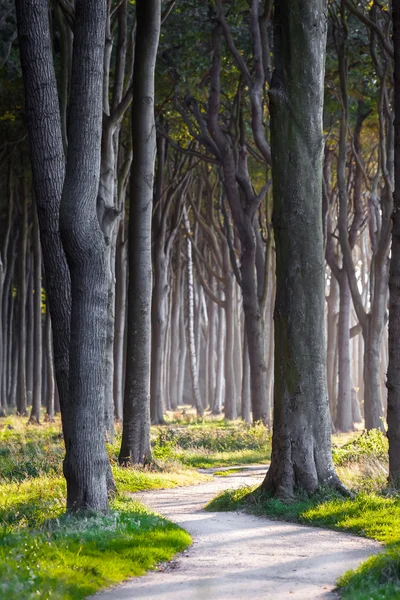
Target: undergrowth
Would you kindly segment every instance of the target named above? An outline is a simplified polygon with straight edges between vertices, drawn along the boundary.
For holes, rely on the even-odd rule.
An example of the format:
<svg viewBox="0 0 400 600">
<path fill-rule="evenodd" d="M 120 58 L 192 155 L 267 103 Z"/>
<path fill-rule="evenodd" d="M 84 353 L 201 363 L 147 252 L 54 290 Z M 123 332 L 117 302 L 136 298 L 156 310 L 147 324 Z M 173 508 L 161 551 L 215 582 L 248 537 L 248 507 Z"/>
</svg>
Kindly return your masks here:
<svg viewBox="0 0 400 600">
<path fill-rule="evenodd" d="M 321 527 L 343 530 L 379 541 L 387 545 L 385 552 L 369 559 L 356 570 L 347 572 L 338 583 L 341 589 L 341 595 L 344 600 L 375 600 L 400 598 L 400 497 L 387 488 L 387 440 L 384 434 L 378 431 L 373 431 L 361 435 L 339 448 L 334 448 L 334 460 L 342 481 L 356 492 L 354 499 L 344 498 L 329 488 L 321 488 L 311 498 L 298 492 L 292 501 L 286 502 L 268 496 L 255 487 L 244 487 L 222 493 L 209 503 L 207 510 L 214 511 L 245 510 L 254 514 Z"/>
</svg>

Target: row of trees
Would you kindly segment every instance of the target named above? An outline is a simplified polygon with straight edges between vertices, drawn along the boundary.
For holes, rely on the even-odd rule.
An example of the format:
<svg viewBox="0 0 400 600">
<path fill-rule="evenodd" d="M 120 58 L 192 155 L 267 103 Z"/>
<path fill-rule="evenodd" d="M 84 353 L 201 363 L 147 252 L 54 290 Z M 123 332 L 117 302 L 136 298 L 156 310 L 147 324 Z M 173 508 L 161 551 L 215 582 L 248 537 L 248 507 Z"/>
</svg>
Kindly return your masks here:
<svg viewBox="0 0 400 600">
<path fill-rule="evenodd" d="M 390 11 L 379 2 L 236 0 L 199 3 L 192 0 L 140 2 L 93 0 L 19 0 L 7 3 L 0 26 L 2 58 L 1 145 L 2 210 L 0 363 L 2 411 L 14 406 L 23 415 L 31 402 L 31 420 L 39 420 L 41 403 L 46 405 L 49 418 L 60 405 L 66 449 L 65 469 L 69 508 L 107 508 L 107 492 L 114 487 L 103 440 L 113 435 L 114 417 L 124 420 L 120 462 L 150 462 L 149 424 L 163 422 L 164 411 L 189 400 L 201 415 L 208 406 L 213 412 L 274 425 L 273 459 L 265 486 L 282 495 L 290 495 L 297 484 L 312 492 L 323 480 L 339 486 L 330 457 L 330 430 L 350 431 L 363 413 L 366 427 L 383 429 L 385 373 L 388 361 L 387 314 L 392 192 L 394 188 L 393 79 Z"/>
</svg>

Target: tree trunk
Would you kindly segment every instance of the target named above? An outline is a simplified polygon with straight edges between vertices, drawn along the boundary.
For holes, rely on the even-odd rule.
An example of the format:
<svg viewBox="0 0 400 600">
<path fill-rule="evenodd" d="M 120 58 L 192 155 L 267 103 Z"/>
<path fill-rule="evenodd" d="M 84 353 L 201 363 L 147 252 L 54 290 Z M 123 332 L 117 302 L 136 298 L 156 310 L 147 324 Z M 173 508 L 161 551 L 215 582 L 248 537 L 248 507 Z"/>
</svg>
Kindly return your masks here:
<svg viewBox="0 0 400 600">
<path fill-rule="evenodd" d="M 171 317 L 171 351 L 170 374 L 170 387 L 171 409 L 176 410 L 180 400 L 178 392 L 178 384 L 180 363 L 179 359 L 180 351 L 180 324 L 181 302 L 180 304 L 181 294 L 182 260 L 182 238 L 179 234 L 176 249 L 176 264 Z"/>
<path fill-rule="evenodd" d="M 248 353 L 247 340 L 246 334 L 244 331 L 243 342 L 243 350 L 242 354 L 243 366 L 242 370 L 243 374 L 242 381 L 242 401 L 241 414 L 242 418 L 245 422 L 249 423 L 251 422 L 250 407 L 251 403 L 250 384 L 250 369 Z"/>
<path fill-rule="evenodd" d="M 328 403 L 324 322 L 324 278 L 325 270 L 323 244 L 321 191 L 322 187 L 322 114 L 327 22 L 327 4 L 325 0 L 275 0 L 275 38 L 276 66 L 270 91 L 272 170 L 274 185 L 274 225 L 276 249 L 275 358 L 274 416 L 271 466 L 261 487 L 279 497 L 290 498 L 298 488 L 312 494 L 322 484 L 338 486 L 339 482 L 334 470 L 331 453 L 331 426 Z M 301 48 L 302 52 L 292 52 L 292 48 Z"/>
<path fill-rule="evenodd" d="M 327 366 L 328 392 L 330 411 L 332 419 L 335 420 L 336 415 L 337 393 L 337 372 L 335 368 L 336 363 L 337 345 L 337 329 L 338 307 L 338 303 L 339 285 L 336 278 L 331 274 L 329 295 L 327 301 Z"/>
<path fill-rule="evenodd" d="M 350 323 L 351 295 L 346 271 L 342 270 L 339 284 L 340 290 L 339 318 L 338 327 L 338 354 L 339 384 L 335 424 L 337 431 L 346 432 L 353 430 L 352 410 L 351 388 L 350 337 Z"/>
<path fill-rule="evenodd" d="M 150 406 L 151 422 L 154 424 L 162 424 L 164 421 L 164 415 L 165 397 L 163 400 L 163 394 L 165 394 L 164 379 L 164 361 L 166 341 L 167 313 L 168 289 L 168 275 L 167 260 L 162 248 L 157 248 L 158 252 L 156 251 L 154 255 L 154 283 L 152 296 L 151 317 L 151 383 Z"/>
<path fill-rule="evenodd" d="M 127 265 L 126 248 L 125 237 L 124 233 L 125 225 L 124 219 L 120 220 L 116 252 L 116 300 L 114 346 L 114 398 L 115 416 L 118 421 L 122 420 L 123 404 L 124 372 L 124 360 L 126 312 Z"/>
<path fill-rule="evenodd" d="M 232 274 L 228 270 L 225 280 L 225 304 L 226 330 L 225 353 L 225 389 L 224 412 L 225 419 L 229 420 L 233 420 L 237 418 L 237 404 L 235 376 L 234 357 L 234 299 L 233 278 Z M 226 268 L 230 268 L 226 260 L 225 264 Z"/>
<path fill-rule="evenodd" d="M 22 204 L 22 209 L 23 213 L 22 218 L 20 240 L 19 274 L 18 285 L 19 317 L 18 352 L 18 375 L 17 398 L 17 410 L 18 414 L 23 415 L 27 414 L 27 377 L 26 373 L 27 324 L 26 312 L 27 300 L 27 254 L 28 232 L 28 199 L 26 182 L 24 177 L 23 185 Z"/>
<path fill-rule="evenodd" d="M 193 402 L 196 408 L 198 417 L 202 417 L 204 411 L 200 392 L 198 371 L 197 362 L 195 337 L 194 298 L 194 281 L 193 272 L 192 249 L 192 244 L 188 236 L 187 238 L 187 254 L 188 258 L 187 265 L 187 296 L 186 300 L 187 314 L 187 332 L 189 352 L 191 378 L 192 380 Z M 184 218 L 186 231 L 190 231 L 190 227 L 186 209 L 184 209 Z"/>
<path fill-rule="evenodd" d="M 54 367 L 53 341 L 50 312 L 48 304 L 46 304 L 45 336 L 46 360 L 47 369 L 46 370 L 47 382 L 46 405 L 46 412 L 48 421 L 52 422 L 54 420 L 55 404 L 55 390 Z"/>
<path fill-rule="evenodd" d="M 106 0 L 77 0 L 75 7 L 73 59 L 72 64 L 67 165 L 60 209 L 60 230 L 71 278 L 71 322 L 69 380 L 69 402 L 67 410 L 68 425 L 64 471 L 67 482 L 67 509 L 75 511 L 88 509 L 104 511 L 108 509 L 107 479 L 109 464 L 104 441 L 105 337 L 107 323 L 108 287 L 105 240 L 97 216 L 97 200 L 100 172 L 102 113 L 103 66 L 106 12 Z"/>
<path fill-rule="evenodd" d="M 129 221 L 129 271 L 126 376 L 124 404 L 124 420 L 122 441 L 119 460 L 123 463 L 130 459 L 134 464 L 143 464 L 151 460 L 150 441 L 150 389 L 152 272 L 151 247 L 152 205 L 156 140 L 154 113 L 154 74 L 161 22 L 161 0 L 137 0 L 136 6 L 137 28 L 133 82 L 134 96 L 132 106 L 132 129 L 133 151 Z"/>
<path fill-rule="evenodd" d="M 40 423 L 40 414 L 42 399 L 42 302 L 41 298 L 42 280 L 42 273 L 41 252 L 37 211 L 36 201 L 33 207 L 33 243 L 34 265 L 34 360 L 34 371 L 32 397 L 32 407 L 30 417 L 30 422 Z"/>
</svg>

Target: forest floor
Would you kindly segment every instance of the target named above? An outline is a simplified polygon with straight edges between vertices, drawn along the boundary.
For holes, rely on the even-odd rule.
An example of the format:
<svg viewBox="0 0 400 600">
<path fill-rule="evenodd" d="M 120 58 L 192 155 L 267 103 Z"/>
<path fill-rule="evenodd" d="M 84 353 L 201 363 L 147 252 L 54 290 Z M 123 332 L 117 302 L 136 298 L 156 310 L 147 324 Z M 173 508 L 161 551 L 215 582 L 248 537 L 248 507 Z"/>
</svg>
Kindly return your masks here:
<svg viewBox="0 0 400 600">
<path fill-rule="evenodd" d="M 379 551 L 381 546 L 376 542 L 347 534 L 273 520 L 268 520 L 241 512 L 205 512 L 204 507 L 217 493 L 232 487 L 241 489 L 245 486 L 259 484 L 265 475 L 265 467 L 257 466 L 231 470 L 226 477 L 218 475 L 210 482 L 184 488 L 146 492 L 135 495 L 140 502 L 186 529 L 193 537 L 193 545 L 175 560 L 162 565 L 155 571 L 110 590 L 97 594 L 92 600 L 130 600 L 141 598 L 148 600 L 218 600 L 235 598 L 239 600 L 278 600 L 290 598 L 307 600 L 337 598 L 335 587 L 336 581 L 347 569 L 356 567 L 369 556 Z"/>
<path fill-rule="evenodd" d="M 152 428 L 152 451 L 157 464 L 151 469 L 124 468 L 117 466 L 121 432 L 118 425 L 114 442 L 107 446 L 118 491 L 108 515 L 89 515 L 82 519 L 65 515 L 65 482 L 62 475 L 63 442 L 59 418 L 53 423 L 29 426 L 27 417 L 0 418 L 0 597 L 9 600 L 79 600 L 99 590 L 155 568 L 160 562 L 171 561 L 161 568 L 169 575 L 175 563 L 173 557 L 191 544 L 191 537 L 184 529 L 158 516 L 138 501 L 132 493 L 146 491 L 145 503 L 175 521 L 184 523 L 186 529 L 195 533 L 195 543 L 188 555 L 196 557 L 198 527 L 215 526 L 214 532 L 204 533 L 205 552 L 214 557 L 212 547 L 226 526 L 227 539 L 245 555 L 273 555 L 274 548 L 268 548 L 268 532 L 256 517 L 248 515 L 209 516 L 199 509 L 220 492 L 218 511 L 231 502 L 233 510 L 245 508 L 254 512 L 254 507 L 244 507 L 246 494 L 253 489 L 241 484 L 257 484 L 266 471 L 271 451 L 271 435 L 262 425 L 250 426 L 238 421 L 233 423 L 209 416 L 199 421 L 185 409 L 168 416 L 168 423 Z M 334 437 L 334 460 L 340 476 L 357 494 L 355 504 L 346 505 L 339 518 L 333 517 L 329 509 L 320 523 L 302 515 L 311 502 L 276 507 L 273 517 L 345 529 L 355 509 L 359 520 L 354 532 L 385 541 L 400 539 L 400 500 L 383 497 L 387 472 L 387 438 L 377 431 L 367 435 L 355 432 Z M 363 572 L 362 577 L 374 573 L 374 581 L 384 574 L 385 580 L 395 580 L 396 596 L 348 596 L 348 598 L 400 598 L 400 555 L 396 545 L 392 555 L 383 555 L 388 562 Z M 378 537 L 374 534 L 374 509 L 379 513 L 378 524 L 387 523 Z M 221 559 L 230 562 L 228 546 L 224 544 L 217 548 Z M 301 543 L 302 535 L 288 535 L 289 545 Z M 362 494 L 367 495 L 370 509 L 362 513 Z M 261 528 L 255 550 L 251 540 L 256 536 L 256 522 Z M 162 490 L 159 496 L 147 495 L 148 490 Z M 176 515 L 174 505 L 180 497 L 187 509 L 178 504 Z M 319 544 L 319 533 L 314 530 L 315 544 Z M 260 514 L 272 512 L 263 505 Z M 275 524 L 276 532 L 287 526 Z M 235 533 L 238 522 L 246 523 Z M 289 525 L 287 531 L 302 531 Z M 235 494 L 225 491 L 236 486 Z M 249 467 L 256 462 L 259 470 Z M 247 577 L 242 569 L 243 583 Z M 260 581 L 256 572 L 253 580 Z M 205 597 L 199 589 L 200 599 Z M 262 545 L 265 536 L 267 546 Z"/>
</svg>

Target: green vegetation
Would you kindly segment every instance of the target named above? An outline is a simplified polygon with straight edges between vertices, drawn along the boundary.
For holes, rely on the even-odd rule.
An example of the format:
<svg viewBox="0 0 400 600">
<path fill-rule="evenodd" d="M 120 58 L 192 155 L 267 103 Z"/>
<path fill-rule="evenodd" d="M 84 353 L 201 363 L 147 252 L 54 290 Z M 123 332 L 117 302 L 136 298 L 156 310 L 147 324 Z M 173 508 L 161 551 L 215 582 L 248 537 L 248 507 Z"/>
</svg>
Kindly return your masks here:
<svg viewBox="0 0 400 600">
<path fill-rule="evenodd" d="M 203 420 L 183 424 L 176 421 L 173 423 L 163 427 L 154 428 L 153 437 L 153 452 L 155 459 L 163 461 L 173 461 L 182 465 L 197 468 L 205 468 L 262 463 L 266 463 L 270 460 L 271 442 L 271 435 L 261 423 L 253 426 L 240 422 L 228 422 L 214 419 L 209 421 Z"/>
<path fill-rule="evenodd" d="M 130 576 L 142 574 L 160 562 L 169 560 L 175 553 L 181 551 L 190 544 L 190 536 L 179 527 L 147 511 L 145 507 L 127 497 L 119 495 L 111 501 L 112 511 L 106 515 L 95 514 L 83 517 L 63 514 L 65 503 L 65 486 L 62 478 L 48 477 L 29 480 L 22 483 L 4 484 L 0 486 L 0 597 L 10 600 L 51 599 L 73 600 L 83 598 L 103 587 L 118 583 Z"/>
<path fill-rule="evenodd" d="M 69 600 L 83 598 L 103 587 L 118 583 L 130 576 L 140 575 L 160 562 L 169 560 L 175 553 L 184 549 L 190 542 L 190 536 L 182 529 L 151 513 L 143 506 L 129 498 L 125 493 L 156 488 L 163 488 L 192 484 L 209 478 L 204 475 L 180 467 L 172 471 L 149 471 L 118 467 L 110 445 L 110 454 L 113 459 L 113 470 L 119 493 L 111 502 L 112 511 L 106 515 L 95 514 L 84 517 L 65 515 L 65 481 L 62 475 L 63 442 L 59 422 L 37 426 L 27 425 L 25 419 L 9 417 L 0 421 L 0 597 L 9 600 L 28 600 L 32 598 Z"/>
<path fill-rule="evenodd" d="M 304 495 L 299 495 L 290 502 L 284 502 L 269 497 L 256 488 L 244 487 L 237 490 L 224 492 L 218 496 L 208 505 L 207 509 L 217 511 L 238 510 L 243 509 L 254 514 L 316 526 L 344 530 L 386 543 L 386 552 L 381 555 L 372 557 L 360 566 L 357 570 L 346 573 L 339 581 L 343 600 L 391 599 L 400 597 L 400 498 L 385 487 L 387 475 L 387 439 L 380 431 L 373 431 L 368 434 L 364 433 L 340 447 L 334 447 L 334 459 L 343 481 L 356 492 L 354 499 L 344 498 L 331 490 L 321 489 L 311 499 Z"/>
</svg>

